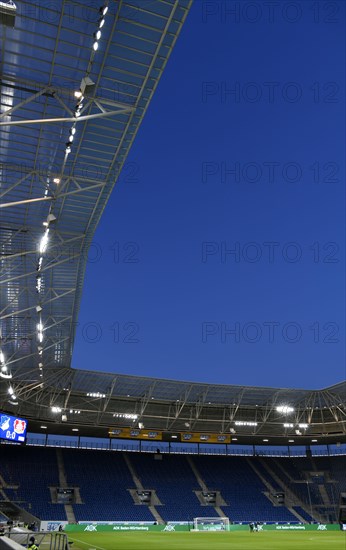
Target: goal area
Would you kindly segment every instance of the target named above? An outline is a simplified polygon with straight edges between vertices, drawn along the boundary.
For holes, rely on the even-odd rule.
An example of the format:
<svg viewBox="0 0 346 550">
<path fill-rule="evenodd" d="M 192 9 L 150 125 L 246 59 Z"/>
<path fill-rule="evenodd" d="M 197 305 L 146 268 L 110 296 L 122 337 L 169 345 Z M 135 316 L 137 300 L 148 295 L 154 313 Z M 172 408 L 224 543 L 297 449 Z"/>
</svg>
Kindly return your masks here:
<svg viewBox="0 0 346 550">
<path fill-rule="evenodd" d="M 229 531 L 229 526 L 230 522 L 228 517 L 198 517 L 193 519 L 193 531 Z"/>
</svg>

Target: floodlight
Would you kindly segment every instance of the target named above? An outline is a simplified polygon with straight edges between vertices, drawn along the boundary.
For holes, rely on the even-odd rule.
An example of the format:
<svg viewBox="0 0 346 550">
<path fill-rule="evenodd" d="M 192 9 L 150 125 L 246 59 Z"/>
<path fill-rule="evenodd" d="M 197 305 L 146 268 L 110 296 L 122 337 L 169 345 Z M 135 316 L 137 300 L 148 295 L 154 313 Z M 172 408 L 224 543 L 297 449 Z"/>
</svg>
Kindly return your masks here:
<svg viewBox="0 0 346 550">
<path fill-rule="evenodd" d="M 247 421 L 235 421 L 235 425 L 238 426 L 257 426 L 258 424 L 257 422 Z"/>
<path fill-rule="evenodd" d="M 49 228 L 47 228 L 42 238 L 41 239 L 39 247 L 39 251 L 40 253 L 44 253 L 47 247 L 48 243 L 48 238 Z"/>
<path fill-rule="evenodd" d="M 55 221 L 57 220 L 55 219 L 57 219 L 55 215 L 51 213 L 49 213 L 47 217 L 47 223 L 49 224 Z"/>
<path fill-rule="evenodd" d="M 1 369 L 0 374 L 0 378 L 7 379 L 11 379 L 12 377 L 12 375 L 8 370 L 6 366 L 3 366 Z"/>
<path fill-rule="evenodd" d="M 114 417 L 128 419 L 133 420 L 137 420 L 138 418 L 138 414 L 128 413 L 114 413 L 113 416 Z"/>
<path fill-rule="evenodd" d="M 18 405 L 18 402 L 16 397 L 14 396 L 13 396 L 9 399 L 8 403 L 9 401 L 9 404 L 16 406 Z"/>
<path fill-rule="evenodd" d="M 277 412 L 279 412 L 284 414 L 288 414 L 294 412 L 294 408 L 287 405 L 283 405 L 281 406 L 277 406 L 276 408 Z"/>
<path fill-rule="evenodd" d="M 17 8 L 15 4 L 12 0 L 9 0 L 5 2 L 4 1 L 0 1 L 0 24 L 12 28 L 14 28 L 15 24 L 15 19 L 17 11 Z"/>
</svg>

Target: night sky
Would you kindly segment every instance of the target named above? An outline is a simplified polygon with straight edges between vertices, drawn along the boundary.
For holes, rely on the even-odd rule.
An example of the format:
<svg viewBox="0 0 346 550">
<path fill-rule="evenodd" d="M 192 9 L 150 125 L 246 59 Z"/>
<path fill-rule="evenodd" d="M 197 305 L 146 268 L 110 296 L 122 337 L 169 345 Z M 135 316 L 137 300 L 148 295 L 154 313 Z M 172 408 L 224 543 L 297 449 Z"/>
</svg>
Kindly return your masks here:
<svg viewBox="0 0 346 550">
<path fill-rule="evenodd" d="M 345 2 L 244 2 L 195 0 L 98 228 L 89 255 L 73 358 L 73 368 L 203 382 L 319 389 L 345 379 L 345 273 L 344 256 L 345 234 L 345 119 L 344 100 L 345 70 Z"/>
</svg>

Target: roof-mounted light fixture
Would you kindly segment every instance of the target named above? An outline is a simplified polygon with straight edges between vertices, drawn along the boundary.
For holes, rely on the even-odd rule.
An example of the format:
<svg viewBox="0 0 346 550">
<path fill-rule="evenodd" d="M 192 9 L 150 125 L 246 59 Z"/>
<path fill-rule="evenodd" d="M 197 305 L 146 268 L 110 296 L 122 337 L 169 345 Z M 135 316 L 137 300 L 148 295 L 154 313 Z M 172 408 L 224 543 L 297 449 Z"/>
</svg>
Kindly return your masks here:
<svg viewBox="0 0 346 550">
<path fill-rule="evenodd" d="M 294 412 L 294 408 L 290 406 L 286 405 L 280 405 L 282 406 L 277 406 L 276 409 L 277 412 L 285 414 L 289 414 L 293 412 Z"/>
<path fill-rule="evenodd" d="M 100 7 L 99 11 L 101 15 L 101 16 L 105 16 L 107 14 L 108 10 L 108 2 L 106 3 L 102 6 Z"/>
<path fill-rule="evenodd" d="M 258 425 L 258 423 L 257 422 L 247 421 L 235 421 L 235 425 L 238 426 L 254 426 L 254 427 Z"/>
<path fill-rule="evenodd" d="M 6 362 L 4 354 L 1 350 L 0 352 L 0 378 L 7 379 L 11 379 L 12 377 L 10 370 L 6 364 Z"/>
<path fill-rule="evenodd" d="M 11 385 L 10 385 L 8 389 L 8 392 L 10 396 L 9 399 L 9 403 L 13 405 L 18 405 L 17 396 L 16 398 L 15 392 Z"/>
</svg>

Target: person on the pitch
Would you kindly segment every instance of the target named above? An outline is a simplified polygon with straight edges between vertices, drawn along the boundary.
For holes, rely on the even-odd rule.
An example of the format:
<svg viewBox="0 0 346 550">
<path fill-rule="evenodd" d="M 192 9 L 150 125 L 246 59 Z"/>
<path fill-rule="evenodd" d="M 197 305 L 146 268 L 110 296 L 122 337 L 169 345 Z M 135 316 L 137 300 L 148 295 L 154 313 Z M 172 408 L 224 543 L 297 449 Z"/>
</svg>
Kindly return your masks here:
<svg viewBox="0 0 346 550">
<path fill-rule="evenodd" d="M 33 550 L 38 550 L 39 547 L 36 545 L 36 541 L 34 536 L 31 536 L 29 540 L 29 545 L 27 547 L 28 549 Z"/>
</svg>

